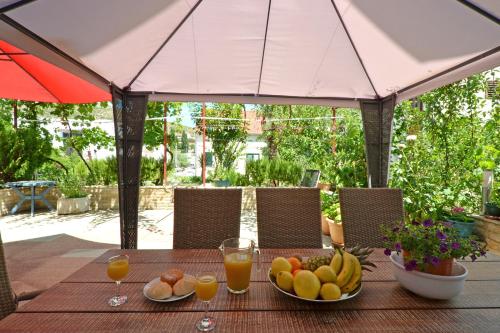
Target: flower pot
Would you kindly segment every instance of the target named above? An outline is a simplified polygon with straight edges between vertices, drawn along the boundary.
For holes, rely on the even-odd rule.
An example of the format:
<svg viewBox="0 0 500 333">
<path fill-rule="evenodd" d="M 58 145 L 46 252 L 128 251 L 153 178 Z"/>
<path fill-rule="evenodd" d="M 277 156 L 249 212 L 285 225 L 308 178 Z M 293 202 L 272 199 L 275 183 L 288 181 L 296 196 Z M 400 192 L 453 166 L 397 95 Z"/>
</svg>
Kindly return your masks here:
<svg viewBox="0 0 500 333">
<path fill-rule="evenodd" d="M 322 233 L 325 235 L 330 235 L 330 231 L 326 216 L 323 214 L 321 214 L 321 223 Z"/>
<path fill-rule="evenodd" d="M 461 264 L 457 262 L 453 262 L 452 272 L 452 276 L 446 276 L 436 275 L 415 271 L 406 271 L 403 262 L 403 258 L 396 253 L 392 253 L 390 259 L 393 265 L 393 273 L 396 279 L 403 287 L 418 295 L 429 298 L 436 299 L 450 299 L 456 296 L 462 292 L 468 272 L 466 268 Z"/>
<path fill-rule="evenodd" d="M 490 202 L 489 202 L 485 204 L 485 215 L 492 216 L 500 216 L 500 207 L 494 203 Z"/>
<path fill-rule="evenodd" d="M 441 259 L 438 265 L 426 264 L 425 268 L 425 272 L 431 274 L 436 275 L 447 276 L 451 276 L 453 271 L 454 258 L 449 258 L 451 259 Z"/>
<path fill-rule="evenodd" d="M 324 183 L 318 183 L 317 186 L 320 190 L 327 191 L 331 190 L 330 189 L 330 184 Z"/>
<path fill-rule="evenodd" d="M 331 238 L 333 243 L 337 245 L 343 245 L 344 243 L 344 239 L 342 223 L 340 222 L 336 223 L 336 222 L 330 219 L 326 218 L 327 223 L 328 222 L 330 233 Z"/>
<path fill-rule="evenodd" d="M 464 222 L 451 220 L 447 220 L 447 222 L 450 222 L 454 228 L 458 230 L 459 233 L 462 238 L 466 238 L 470 236 L 472 233 L 474 229 L 475 225 L 475 221 L 469 222 Z"/>
<path fill-rule="evenodd" d="M 79 198 L 68 198 L 62 197 L 57 200 L 57 215 L 76 214 L 86 212 L 90 210 L 90 196 Z"/>
<path fill-rule="evenodd" d="M 228 180 L 218 180 L 214 182 L 215 186 L 218 187 L 226 187 L 230 186 L 230 181 Z"/>
</svg>

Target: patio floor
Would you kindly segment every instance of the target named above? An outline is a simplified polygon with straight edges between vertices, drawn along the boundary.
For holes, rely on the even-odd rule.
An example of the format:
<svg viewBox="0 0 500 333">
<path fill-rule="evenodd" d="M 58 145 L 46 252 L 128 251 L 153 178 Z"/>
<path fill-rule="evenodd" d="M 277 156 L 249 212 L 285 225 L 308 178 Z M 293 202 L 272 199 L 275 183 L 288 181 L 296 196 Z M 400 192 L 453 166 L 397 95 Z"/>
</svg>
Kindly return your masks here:
<svg viewBox="0 0 500 333">
<path fill-rule="evenodd" d="M 101 254 L 108 249 L 119 247 L 120 242 L 119 227 L 119 215 L 117 211 L 108 210 L 92 212 L 76 215 L 59 216 L 54 213 L 46 212 L 37 212 L 33 218 L 28 214 L 22 213 L 11 216 L 0 217 L 0 230 L 4 244 L 7 266 L 14 291 L 18 292 L 39 289 L 45 289 L 62 280 Z M 138 248 L 143 249 L 165 249 L 172 248 L 173 240 L 173 210 L 147 210 L 139 212 L 139 233 Z M 241 237 L 257 239 L 256 224 L 256 217 L 254 212 L 244 211 L 241 217 Z M 329 236 L 323 236 L 324 247 L 331 247 L 331 242 Z"/>
</svg>

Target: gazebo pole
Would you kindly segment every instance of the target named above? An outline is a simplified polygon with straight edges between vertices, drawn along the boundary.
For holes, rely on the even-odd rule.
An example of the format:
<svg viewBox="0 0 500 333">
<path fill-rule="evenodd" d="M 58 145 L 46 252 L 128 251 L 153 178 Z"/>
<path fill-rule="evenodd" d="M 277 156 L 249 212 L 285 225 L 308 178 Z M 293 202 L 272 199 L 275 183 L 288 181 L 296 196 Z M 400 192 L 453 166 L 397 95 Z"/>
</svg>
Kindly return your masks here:
<svg viewBox="0 0 500 333">
<path fill-rule="evenodd" d="M 206 134 L 206 118 L 205 120 L 206 114 L 206 106 L 204 102 L 202 105 L 202 119 L 203 137 L 202 166 L 202 179 L 203 187 L 207 186 L 206 185 Z"/>
<path fill-rule="evenodd" d="M 365 150 L 367 162 L 367 174 L 369 187 L 386 187 L 388 182 L 390 157 L 390 151 L 392 135 L 392 126 L 396 96 L 392 95 L 384 99 L 376 100 L 364 100 L 360 101 L 365 141 Z"/>
<path fill-rule="evenodd" d="M 118 170 L 118 179 L 120 222 L 121 249 L 137 249 L 138 210 L 141 160 L 144 130 L 144 124 L 147 107 L 148 95 L 140 94 L 133 94 L 113 86 L 111 89 L 113 105 L 113 113 L 115 129 L 116 151 Z"/>
<path fill-rule="evenodd" d="M 164 102 L 164 111 L 163 128 L 164 132 L 163 143 L 164 147 L 163 156 L 163 185 L 166 186 L 167 184 L 167 143 L 168 145 L 167 138 L 168 127 L 167 118 L 167 113 L 168 109 L 167 102 Z"/>
<path fill-rule="evenodd" d="M 332 107 L 332 147 L 331 146 L 332 154 L 335 155 L 336 153 L 337 148 L 336 135 L 337 130 L 336 117 L 336 108 L 334 107 Z"/>
<path fill-rule="evenodd" d="M 18 127 L 18 105 L 17 100 L 14 100 L 13 103 L 13 126 L 16 130 Z"/>
</svg>

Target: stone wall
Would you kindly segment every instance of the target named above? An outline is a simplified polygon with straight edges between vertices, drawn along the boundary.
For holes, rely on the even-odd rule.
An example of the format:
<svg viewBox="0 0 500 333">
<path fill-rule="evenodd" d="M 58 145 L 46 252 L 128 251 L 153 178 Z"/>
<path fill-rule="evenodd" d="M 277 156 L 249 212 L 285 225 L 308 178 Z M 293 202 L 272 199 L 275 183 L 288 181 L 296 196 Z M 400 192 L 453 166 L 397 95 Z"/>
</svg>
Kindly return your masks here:
<svg viewBox="0 0 500 333">
<path fill-rule="evenodd" d="M 500 253 L 500 221 L 498 220 L 488 219 L 482 216 L 477 216 L 473 218 L 475 218 L 476 222 L 476 231 L 483 239 L 486 243 L 489 250 L 491 250 L 496 253 Z"/>
<path fill-rule="evenodd" d="M 139 196 L 139 210 L 146 210 L 155 209 L 162 210 L 173 209 L 172 188 L 170 187 L 166 188 L 161 186 L 141 186 Z M 118 191 L 117 186 L 89 186 L 84 189 L 91 195 L 91 202 L 90 204 L 91 210 L 108 210 L 106 209 L 118 210 L 119 206 Z M 7 215 L 19 199 L 16 193 L 10 189 L 0 189 L 0 216 Z M 243 187 L 242 210 L 247 211 L 255 211 L 256 207 L 255 196 L 255 188 L 251 187 Z M 56 188 L 52 188 L 46 196 L 47 200 L 56 208 L 57 204 L 57 200 L 61 195 L 60 191 Z M 30 211 L 30 202 L 25 202 L 19 211 Z M 40 209 L 46 209 L 45 205 L 40 201 L 36 201 L 36 207 Z M 24 189 L 23 193 L 29 193 L 30 189 Z M 38 194 L 42 189 L 37 189 Z"/>
</svg>

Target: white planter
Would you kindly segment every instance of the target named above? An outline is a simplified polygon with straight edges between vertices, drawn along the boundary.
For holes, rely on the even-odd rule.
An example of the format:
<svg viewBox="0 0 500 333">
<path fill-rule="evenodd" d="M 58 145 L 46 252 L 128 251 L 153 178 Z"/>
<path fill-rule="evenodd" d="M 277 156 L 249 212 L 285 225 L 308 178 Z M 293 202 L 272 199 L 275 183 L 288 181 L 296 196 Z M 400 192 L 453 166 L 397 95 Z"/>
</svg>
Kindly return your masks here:
<svg viewBox="0 0 500 333">
<path fill-rule="evenodd" d="M 86 212 L 90 210 L 90 196 L 79 198 L 66 198 L 62 197 L 58 199 L 57 204 L 57 215 L 76 214 Z"/>
<path fill-rule="evenodd" d="M 468 270 L 462 264 L 455 262 L 453 267 L 452 276 L 446 276 L 436 275 L 415 271 L 406 271 L 403 262 L 403 258 L 396 253 L 392 253 L 390 257 L 393 267 L 393 273 L 395 277 L 403 287 L 411 291 L 416 294 L 427 298 L 444 300 L 453 298 L 462 292 L 466 278 L 468 274 Z"/>
</svg>

